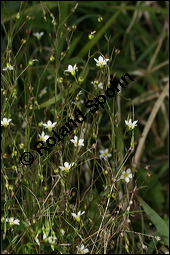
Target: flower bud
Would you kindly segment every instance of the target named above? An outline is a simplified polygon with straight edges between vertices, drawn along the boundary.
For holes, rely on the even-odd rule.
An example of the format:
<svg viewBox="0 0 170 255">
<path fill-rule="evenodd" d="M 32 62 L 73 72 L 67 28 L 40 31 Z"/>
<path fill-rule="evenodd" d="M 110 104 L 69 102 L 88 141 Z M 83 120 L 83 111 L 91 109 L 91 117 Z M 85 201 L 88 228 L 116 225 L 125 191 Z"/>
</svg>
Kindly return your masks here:
<svg viewBox="0 0 170 255">
<path fill-rule="evenodd" d="M 99 23 L 103 21 L 103 17 L 99 17 L 98 20 Z"/>
</svg>

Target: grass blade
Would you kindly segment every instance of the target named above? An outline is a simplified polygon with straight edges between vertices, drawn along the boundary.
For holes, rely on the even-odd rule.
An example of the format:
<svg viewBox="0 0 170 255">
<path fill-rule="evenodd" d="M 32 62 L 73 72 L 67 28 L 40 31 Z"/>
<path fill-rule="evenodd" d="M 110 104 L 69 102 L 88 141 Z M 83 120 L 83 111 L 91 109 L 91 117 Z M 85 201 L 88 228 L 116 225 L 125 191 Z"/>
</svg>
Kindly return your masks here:
<svg viewBox="0 0 170 255">
<path fill-rule="evenodd" d="M 96 35 L 93 40 L 88 42 L 78 54 L 78 56 L 83 58 L 87 53 L 98 41 L 106 31 L 116 19 L 121 12 L 122 10 L 122 8 L 120 8 L 108 21 L 101 29 Z"/>
<path fill-rule="evenodd" d="M 142 198 L 138 196 L 138 199 L 142 206 L 145 212 L 149 217 L 150 219 L 157 229 L 159 234 L 162 238 L 165 243 L 165 244 L 169 246 L 169 230 L 168 226 L 162 218 L 147 204 Z"/>
</svg>

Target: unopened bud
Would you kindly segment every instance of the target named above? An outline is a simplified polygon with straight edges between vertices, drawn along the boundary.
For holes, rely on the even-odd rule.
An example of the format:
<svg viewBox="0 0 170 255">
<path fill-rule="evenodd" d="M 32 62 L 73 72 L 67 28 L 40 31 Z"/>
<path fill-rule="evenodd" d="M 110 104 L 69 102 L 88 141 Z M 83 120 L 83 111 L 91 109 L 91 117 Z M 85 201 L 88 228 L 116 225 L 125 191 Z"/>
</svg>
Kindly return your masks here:
<svg viewBox="0 0 170 255">
<path fill-rule="evenodd" d="M 98 22 L 102 22 L 103 21 L 103 17 L 99 17 L 98 20 Z"/>
<path fill-rule="evenodd" d="M 16 19 L 20 19 L 20 14 L 18 13 L 17 12 Z"/>
<path fill-rule="evenodd" d="M 115 49 L 115 53 L 117 56 L 120 52 L 120 50 L 119 49 Z"/>
</svg>

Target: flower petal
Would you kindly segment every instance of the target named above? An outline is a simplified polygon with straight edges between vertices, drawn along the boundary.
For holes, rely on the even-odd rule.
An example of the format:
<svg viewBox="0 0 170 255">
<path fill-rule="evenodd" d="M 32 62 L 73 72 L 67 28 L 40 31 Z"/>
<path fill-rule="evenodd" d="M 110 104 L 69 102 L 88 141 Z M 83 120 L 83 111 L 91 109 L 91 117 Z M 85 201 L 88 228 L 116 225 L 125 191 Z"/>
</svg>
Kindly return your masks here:
<svg viewBox="0 0 170 255">
<path fill-rule="evenodd" d="M 74 217 L 76 217 L 78 216 L 74 213 L 72 213 L 70 214 Z"/>
</svg>

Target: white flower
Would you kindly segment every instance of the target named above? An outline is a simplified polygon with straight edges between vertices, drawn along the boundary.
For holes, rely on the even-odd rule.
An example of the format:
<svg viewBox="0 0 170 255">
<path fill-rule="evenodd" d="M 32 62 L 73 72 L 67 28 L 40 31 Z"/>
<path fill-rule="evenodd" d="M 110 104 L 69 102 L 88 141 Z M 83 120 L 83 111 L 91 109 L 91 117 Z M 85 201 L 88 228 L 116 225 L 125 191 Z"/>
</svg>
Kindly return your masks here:
<svg viewBox="0 0 170 255">
<path fill-rule="evenodd" d="M 77 214 L 73 213 L 70 214 L 74 217 L 72 218 L 75 218 L 76 221 L 80 222 L 80 216 L 84 214 L 85 212 L 86 211 L 81 212 L 80 210 Z"/>
<path fill-rule="evenodd" d="M 94 60 L 96 61 L 96 65 L 100 67 L 101 68 L 103 68 L 105 64 L 106 66 L 108 60 L 109 62 L 109 59 L 106 59 L 101 56 L 99 56 L 98 61 L 95 57 Z"/>
<path fill-rule="evenodd" d="M 1 120 L 1 126 L 7 127 L 9 124 L 9 123 L 12 119 L 3 118 L 3 120 Z"/>
<path fill-rule="evenodd" d="M 74 143 L 74 146 L 84 146 L 84 139 L 79 139 L 79 141 L 77 136 L 74 136 L 74 139 L 69 140 Z"/>
<path fill-rule="evenodd" d="M 54 244 L 55 243 L 57 238 L 54 236 L 49 236 L 47 239 L 50 244 Z"/>
<path fill-rule="evenodd" d="M 155 236 L 155 238 L 158 242 L 159 241 L 162 239 L 158 236 Z"/>
<path fill-rule="evenodd" d="M 101 81 L 98 85 L 99 90 L 100 89 L 103 89 L 103 83 Z"/>
<path fill-rule="evenodd" d="M 40 243 L 38 238 L 38 234 L 37 234 L 34 240 L 35 240 L 38 245 L 39 247 L 40 245 Z"/>
<path fill-rule="evenodd" d="M 41 33 L 37 32 L 32 34 L 39 40 L 41 39 L 41 38 L 44 34 L 44 32 L 39 32 Z"/>
<path fill-rule="evenodd" d="M 89 252 L 89 249 L 85 248 L 83 244 L 80 246 L 76 246 L 76 247 L 78 250 L 78 254 L 85 254 Z"/>
<path fill-rule="evenodd" d="M 66 171 L 68 173 L 70 169 L 74 164 L 75 163 L 68 164 L 70 163 L 66 162 L 65 161 L 64 166 L 59 166 L 59 167 L 62 171 Z"/>
<path fill-rule="evenodd" d="M 107 148 L 103 150 L 101 150 L 99 151 L 101 155 L 100 154 L 100 158 L 105 158 L 105 159 L 112 156 L 112 154 L 110 154 L 108 148 Z"/>
<path fill-rule="evenodd" d="M 49 136 L 44 134 L 44 130 L 41 135 L 39 135 L 41 141 L 47 142 L 46 141 L 49 137 Z"/>
<path fill-rule="evenodd" d="M 49 131 L 52 131 L 52 128 L 56 126 L 54 125 L 58 124 L 56 122 L 52 123 L 49 119 L 49 121 L 47 121 L 47 124 L 43 124 L 43 125 L 46 129 L 47 127 Z"/>
<path fill-rule="evenodd" d="M 43 236 L 43 240 L 47 238 L 47 236 L 44 232 Z"/>
<path fill-rule="evenodd" d="M 44 87 L 43 91 L 42 89 L 41 92 L 40 91 L 39 96 L 40 98 L 47 93 L 47 87 Z"/>
<path fill-rule="evenodd" d="M 101 82 L 99 83 L 98 81 L 94 81 L 93 83 L 93 81 L 90 83 L 94 85 L 96 89 L 99 88 L 99 89 L 103 89 L 103 83 Z"/>
<path fill-rule="evenodd" d="M 136 121 L 132 122 L 132 119 L 129 119 L 129 121 L 125 120 L 125 123 L 131 131 L 133 128 L 134 130 L 135 126 L 137 126 L 137 122 L 139 121 Z"/>
<path fill-rule="evenodd" d="M 14 66 L 10 66 L 12 65 L 9 63 L 7 63 L 7 65 L 4 69 L 3 67 L 3 71 L 12 70 L 14 70 Z"/>
<path fill-rule="evenodd" d="M 129 182 L 131 177 L 132 178 L 133 177 L 131 171 L 131 169 L 129 168 L 125 171 L 123 171 L 121 176 L 120 179 L 124 179 L 128 184 Z"/>
<path fill-rule="evenodd" d="M 20 225 L 20 220 L 16 219 L 15 220 L 12 216 L 11 218 L 7 218 L 6 221 L 7 223 L 8 221 L 10 225 Z"/>
<path fill-rule="evenodd" d="M 76 63 L 74 66 L 70 65 L 68 65 L 68 69 L 63 72 L 70 72 L 74 77 L 75 75 L 75 71 L 79 68 L 76 67 Z"/>
</svg>

